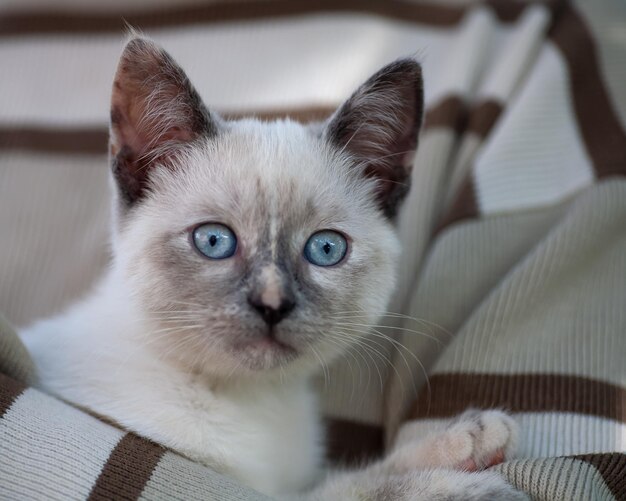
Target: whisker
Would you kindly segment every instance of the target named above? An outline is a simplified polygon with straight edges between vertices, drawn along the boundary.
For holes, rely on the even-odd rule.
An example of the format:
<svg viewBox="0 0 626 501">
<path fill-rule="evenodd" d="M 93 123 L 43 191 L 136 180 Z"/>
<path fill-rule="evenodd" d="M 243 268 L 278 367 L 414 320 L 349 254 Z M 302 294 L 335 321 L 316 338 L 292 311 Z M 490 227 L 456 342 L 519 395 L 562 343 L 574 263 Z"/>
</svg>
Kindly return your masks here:
<svg viewBox="0 0 626 501">
<path fill-rule="evenodd" d="M 360 341 L 366 341 L 373 342 L 383 350 L 388 349 L 383 344 L 372 337 L 379 337 L 387 342 L 396 341 L 383 335 L 377 336 L 377 332 L 369 332 L 362 337 L 357 340 Z M 381 355 L 387 364 L 396 374 L 402 386 L 402 390 L 404 393 L 404 385 L 397 369 L 390 356 Z M 410 368 L 408 362 L 400 350 L 392 344 L 401 356 L 403 359 L 408 370 L 410 371 Z M 354 338 L 354 335 L 349 334 L 344 331 L 350 338 Z"/>
<path fill-rule="evenodd" d="M 410 366 L 404 354 L 404 352 L 408 353 L 420 367 L 425 377 L 429 393 L 430 396 L 430 385 L 427 372 L 423 364 L 415 354 L 407 347 L 397 340 L 375 329 L 364 330 L 362 329 L 357 329 L 349 327 L 343 327 L 343 329 L 347 329 L 362 335 L 370 335 L 379 337 L 393 344 L 401 357 L 410 375 L 412 372 Z M 412 378 L 410 378 L 413 390 L 417 395 L 417 389 Z M 402 379 L 396 369 L 395 369 L 403 388 L 402 391 L 404 391 L 404 386 L 402 382 Z"/>
<path fill-rule="evenodd" d="M 346 355 L 352 356 L 351 357 L 358 366 L 358 361 L 352 352 L 352 349 L 354 349 L 354 344 L 346 341 L 342 342 L 339 340 L 332 337 L 323 337 L 321 342 L 330 342 L 336 346 L 340 349 L 339 355 L 346 361 L 350 370 L 351 378 L 351 390 L 349 400 L 352 403 L 355 389 L 355 375 L 353 367 Z"/>
<path fill-rule="evenodd" d="M 414 333 L 419 334 L 440 344 L 443 345 L 442 341 L 431 335 L 423 332 L 412 329 L 405 328 L 401 327 L 377 324 L 362 324 L 351 322 L 339 322 L 335 325 L 343 326 L 346 325 L 358 327 L 362 327 L 372 329 L 376 327 Z"/>
<path fill-rule="evenodd" d="M 421 318 L 414 317 L 404 314 L 392 312 L 384 312 L 376 317 L 385 318 L 383 317 L 402 319 L 410 320 L 419 323 L 434 327 L 444 333 L 452 339 L 453 335 L 449 330 L 437 323 Z M 344 319 L 364 317 L 369 317 L 370 315 L 361 310 L 351 310 L 353 311 L 338 312 L 330 316 L 330 318 L 337 319 Z"/>
<path fill-rule="evenodd" d="M 325 389 L 329 388 L 328 387 L 329 381 L 330 376 L 328 372 L 328 368 L 319 354 L 311 342 L 307 341 L 308 346 L 317 358 L 321 364 L 324 375 L 325 385 Z"/>
<path fill-rule="evenodd" d="M 383 378 L 379 368 L 376 360 L 373 355 L 376 355 L 382 360 L 388 364 L 391 362 L 382 352 L 370 346 L 365 343 L 365 338 L 356 339 L 348 337 L 348 339 L 356 345 L 364 349 L 366 354 L 370 357 L 378 375 L 380 384 L 381 394 L 384 390 Z M 336 335 L 340 334 L 340 332 L 334 331 L 333 334 Z"/>
</svg>

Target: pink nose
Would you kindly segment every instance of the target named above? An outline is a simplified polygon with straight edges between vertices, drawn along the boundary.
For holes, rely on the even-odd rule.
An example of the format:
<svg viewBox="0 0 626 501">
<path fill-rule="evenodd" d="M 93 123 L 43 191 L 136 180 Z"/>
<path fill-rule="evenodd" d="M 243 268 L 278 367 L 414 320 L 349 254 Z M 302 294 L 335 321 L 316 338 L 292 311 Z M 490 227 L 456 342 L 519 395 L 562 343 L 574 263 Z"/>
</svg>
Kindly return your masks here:
<svg viewBox="0 0 626 501">
<path fill-rule="evenodd" d="M 271 306 L 265 303 L 259 298 L 252 296 L 247 299 L 249 303 L 253 308 L 254 310 L 258 312 L 267 324 L 271 326 L 277 324 L 287 316 L 295 307 L 295 302 L 289 298 L 282 298 L 278 306 L 278 307 Z"/>
</svg>

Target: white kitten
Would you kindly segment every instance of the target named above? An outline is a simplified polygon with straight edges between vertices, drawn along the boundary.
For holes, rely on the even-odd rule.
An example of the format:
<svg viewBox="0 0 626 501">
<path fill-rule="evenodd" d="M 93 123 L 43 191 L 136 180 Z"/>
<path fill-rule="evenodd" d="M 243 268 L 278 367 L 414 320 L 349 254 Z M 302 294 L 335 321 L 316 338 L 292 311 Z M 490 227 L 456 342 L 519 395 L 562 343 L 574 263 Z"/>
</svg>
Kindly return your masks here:
<svg viewBox="0 0 626 501">
<path fill-rule="evenodd" d="M 41 387 L 67 400 L 116 421 L 120 425 L 234 477 L 266 494 L 295 496 L 312 488 L 321 475 L 323 447 L 316 402 L 308 381 L 322 360 L 329 362 L 346 346 L 334 335 L 341 311 L 363 311 L 365 322 L 373 324 L 383 312 L 394 286 L 394 266 L 400 250 L 392 219 L 407 191 L 422 113 L 422 83 L 420 66 L 412 60 L 397 60 L 374 75 L 324 124 L 305 126 L 289 121 L 264 123 L 254 120 L 227 122 L 206 109 L 183 72 L 167 54 L 143 38 L 129 41 L 121 58 L 113 87 L 110 149 L 115 195 L 112 266 L 93 294 L 61 316 L 38 323 L 21 334 L 37 364 Z M 359 472 L 334 474 L 303 495 L 318 499 L 380 498 L 445 499 L 486 499 L 490 492 L 514 496 L 514 491 L 493 473 L 470 474 L 443 470 L 414 471 L 421 466 L 475 469 L 510 450 L 516 426 L 504 413 L 471 415 L 437 437 L 419 444 L 407 443 L 386 460 Z"/>
</svg>

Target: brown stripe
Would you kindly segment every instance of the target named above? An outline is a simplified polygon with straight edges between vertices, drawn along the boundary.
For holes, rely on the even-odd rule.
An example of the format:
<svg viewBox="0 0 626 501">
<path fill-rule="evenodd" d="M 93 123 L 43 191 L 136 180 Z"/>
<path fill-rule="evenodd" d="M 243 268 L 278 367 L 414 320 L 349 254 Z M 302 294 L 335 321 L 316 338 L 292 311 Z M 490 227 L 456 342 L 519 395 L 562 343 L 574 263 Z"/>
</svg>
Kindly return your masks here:
<svg viewBox="0 0 626 501">
<path fill-rule="evenodd" d="M 424 129 L 428 129 L 432 128 L 441 127 L 451 128 L 459 133 L 465 128 L 467 117 L 466 106 L 462 99 L 457 96 L 451 95 L 444 98 L 436 104 L 432 106 L 427 110 L 424 121 Z"/>
<path fill-rule="evenodd" d="M 467 132 L 475 134 L 482 138 L 486 137 L 503 111 L 503 105 L 493 100 L 486 100 L 473 108 L 469 114 L 467 129 Z"/>
<path fill-rule="evenodd" d="M 384 432 L 381 426 L 367 424 L 346 420 L 333 418 L 326 420 L 326 431 L 327 457 L 332 463 L 355 466 L 381 456 L 384 448 Z"/>
<path fill-rule="evenodd" d="M 594 165 L 597 176 L 626 175 L 626 135 L 617 117 L 603 83 L 596 49 L 590 32 L 581 17 L 568 2 L 560 13 L 558 19 L 549 34 L 550 38 L 560 50 L 567 64 L 574 108 L 579 126 L 585 145 Z"/>
<path fill-rule="evenodd" d="M 55 153 L 74 153 L 78 154 L 93 153 L 106 153 L 107 149 L 108 135 L 106 128 L 49 128 L 28 126 L 30 127 L 0 128 L 0 150 L 26 150 Z"/>
<path fill-rule="evenodd" d="M 473 178 L 469 175 L 459 189 L 458 193 L 456 196 L 455 201 L 442 218 L 435 230 L 435 235 L 439 234 L 442 230 L 455 223 L 462 220 L 478 218 L 479 210 Z"/>
<path fill-rule="evenodd" d="M 26 150 L 55 153 L 95 154 L 107 152 L 108 132 L 106 127 L 62 127 L 57 128 L 28 126 L 22 127 L 0 127 L 0 150 Z M 287 117 L 304 123 L 326 119 L 334 110 L 335 106 L 318 106 L 287 110 L 266 110 L 257 112 L 241 113 L 225 113 L 226 118 L 236 119 L 253 116 L 262 120 L 272 120 Z"/>
<path fill-rule="evenodd" d="M 8 411 L 18 397 L 23 393 L 26 388 L 26 385 L 0 373 L 0 420 L 7 411 Z"/>
<path fill-rule="evenodd" d="M 110 455 L 88 497 L 89 501 L 122 500 L 126 501 L 136 500 L 140 495 L 165 451 L 162 447 L 128 432 L 122 438 Z"/>
<path fill-rule="evenodd" d="M 618 500 L 626 500 L 626 454 L 620 453 L 604 453 L 600 454 L 590 454 L 575 456 L 571 457 L 584 461 L 593 465 L 603 478 L 605 483 L 613 495 Z"/>
<path fill-rule="evenodd" d="M 430 392 L 422 393 L 419 397 L 413 414 L 413 418 L 442 417 L 453 416 L 469 407 L 480 408 L 502 408 L 515 412 L 570 412 L 598 416 L 626 423 L 626 389 L 600 381 L 582 377 L 557 374 L 522 374 L 514 375 L 449 373 L 434 375 L 430 381 Z"/>
<path fill-rule="evenodd" d="M 234 21 L 244 21 L 324 13 L 359 13 L 377 15 L 406 22 L 423 23 L 438 26 L 452 26 L 458 23 L 468 10 L 468 6 L 447 6 L 434 3 L 412 3 L 399 0 L 293 0 L 223 1 L 208 5 L 192 5 L 153 9 L 141 12 L 61 12 L 57 10 L 6 13 L 0 17 L 0 36 L 9 36 L 54 33 L 84 33 L 123 32 L 127 23 L 139 29 L 159 28 Z M 516 20 L 527 3 L 513 0 L 501 1 L 486 1 L 503 23 Z"/>
</svg>

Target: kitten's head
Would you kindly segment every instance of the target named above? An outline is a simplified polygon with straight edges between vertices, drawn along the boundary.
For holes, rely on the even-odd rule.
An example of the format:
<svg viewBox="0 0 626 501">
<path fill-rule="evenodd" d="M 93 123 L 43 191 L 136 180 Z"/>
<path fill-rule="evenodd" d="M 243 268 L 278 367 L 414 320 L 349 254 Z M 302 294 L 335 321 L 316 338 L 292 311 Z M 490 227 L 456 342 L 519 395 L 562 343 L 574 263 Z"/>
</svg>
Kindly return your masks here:
<svg viewBox="0 0 626 501">
<path fill-rule="evenodd" d="M 145 341 L 165 358 L 189 369 L 215 375 L 254 375 L 312 368 L 333 358 L 366 329 L 345 324 L 348 317 L 359 313 L 359 324 L 374 324 L 385 308 L 394 286 L 394 266 L 400 252 L 393 219 L 407 191 L 423 106 L 421 69 L 414 60 L 399 60 L 385 67 L 369 79 L 324 124 L 302 125 L 288 120 L 266 123 L 255 120 L 226 121 L 206 108 L 183 72 L 167 54 L 149 41 L 137 38 L 130 41 L 123 52 L 115 79 L 112 98 L 110 151 L 116 190 L 115 266 L 122 272 L 139 317 L 147 318 L 153 330 Z"/>
</svg>

